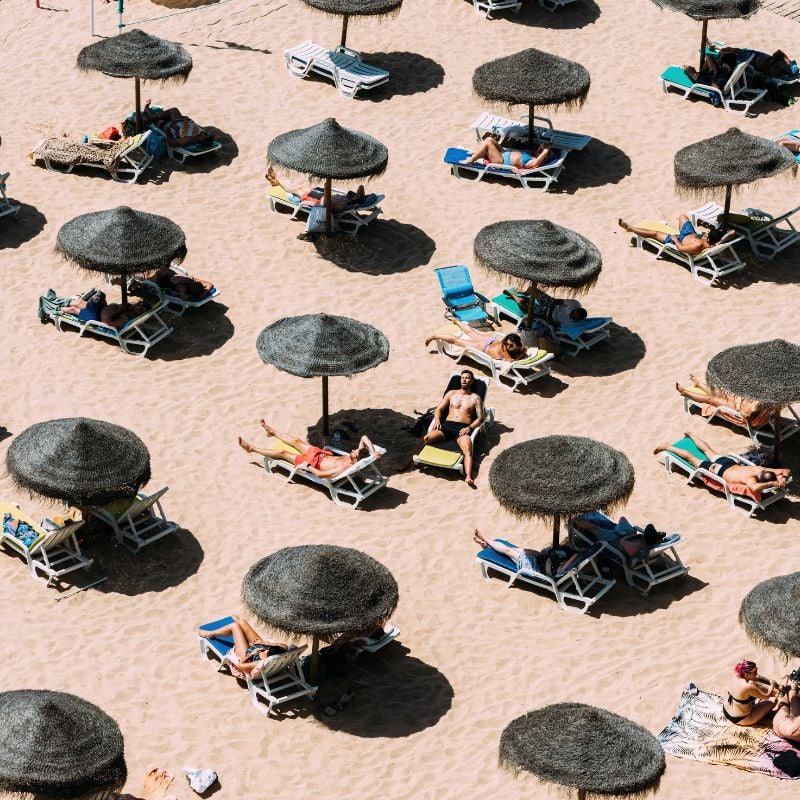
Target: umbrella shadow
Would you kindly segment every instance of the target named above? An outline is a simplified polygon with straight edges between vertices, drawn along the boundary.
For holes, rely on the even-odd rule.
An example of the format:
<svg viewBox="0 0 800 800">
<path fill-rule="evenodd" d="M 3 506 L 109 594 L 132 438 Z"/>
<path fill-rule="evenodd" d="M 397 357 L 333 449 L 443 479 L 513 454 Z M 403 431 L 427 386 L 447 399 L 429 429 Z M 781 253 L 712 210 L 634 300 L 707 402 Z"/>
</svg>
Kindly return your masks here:
<svg viewBox="0 0 800 800">
<path fill-rule="evenodd" d="M 563 175 L 552 190 L 557 193 L 572 193 L 580 189 L 599 187 L 610 184 L 617 184 L 632 173 L 631 158 L 620 148 L 595 137 L 583 150 L 570 153 Z"/>
<path fill-rule="evenodd" d="M 509 20 L 518 24 L 526 26 L 560 30 L 581 28 L 596 22 L 601 12 L 597 3 L 592 0 L 579 0 L 579 2 L 573 2 L 553 12 L 543 8 L 533 1 L 533 0 L 524 3 L 522 8 L 518 14 L 509 14 Z"/>
<path fill-rule="evenodd" d="M 220 302 L 211 302 L 197 309 L 189 309 L 184 316 L 167 324 L 173 324 L 174 328 L 173 333 L 148 352 L 146 358 L 152 360 L 175 361 L 198 357 L 207 356 L 220 348 L 233 337 L 235 329 L 233 324 L 226 314 L 228 307 Z"/>
<path fill-rule="evenodd" d="M 604 615 L 623 617 L 637 616 L 656 612 L 666 609 L 673 603 L 704 589 L 710 584 L 690 574 L 679 577 L 659 585 L 645 596 L 626 584 L 622 570 L 614 571 L 613 576 L 617 582 L 615 587 L 587 612 L 590 616 L 597 618 Z"/>
<path fill-rule="evenodd" d="M 221 148 L 209 154 L 196 157 L 187 158 L 185 162 L 181 164 L 165 156 L 157 162 L 159 166 L 151 168 L 147 182 L 159 185 L 169 182 L 173 173 L 203 174 L 211 172 L 219 168 L 229 166 L 239 155 L 238 145 L 230 135 L 213 126 L 203 126 L 205 130 L 213 134 L 215 140 L 222 144 Z"/>
<path fill-rule="evenodd" d="M 365 738 L 399 738 L 413 735 L 437 724 L 452 706 L 455 691 L 446 676 L 435 667 L 410 654 L 409 649 L 394 641 L 375 654 L 365 653 L 359 656 L 348 680 L 327 681 L 323 685 L 319 701 L 313 705 L 313 713 L 317 720 L 331 730 Z M 353 697 L 334 717 L 326 715 L 323 709 L 335 699 L 343 689 Z"/>
<path fill-rule="evenodd" d="M 218 4 L 219 0 L 151 0 L 156 5 L 175 10 L 201 8 L 205 6 L 214 5 Z"/>
<path fill-rule="evenodd" d="M 727 289 L 742 289 L 760 283 L 770 283 L 780 285 L 797 284 L 797 249 L 793 246 L 788 248 L 771 261 L 760 258 L 750 251 L 743 255 L 745 249 L 749 250 L 747 243 L 743 242 L 734 246 L 742 259 L 746 262 L 746 267 L 719 280 L 714 284 L 714 288 Z"/>
<path fill-rule="evenodd" d="M 348 271 L 371 275 L 390 275 L 411 270 L 429 263 L 436 249 L 436 242 L 417 226 L 392 219 L 374 221 L 364 228 L 357 238 L 319 235 L 314 237 L 314 247 L 320 257 Z"/>
<path fill-rule="evenodd" d="M 7 216 L 0 224 L 0 250 L 7 249 L 15 249 L 39 235 L 47 223 L 47 217 L 35 207 L 25 203 L 14 201 L 20 207 L 16 214 Z"/>
<path fill-rule="evenodd" d="M 424 93 L 441 85 L 444 80 L 445 72 L 442 66 L 432 59 L 418 53 L 402 51 L 363 53 L 362 60 L 372 66 L 389 71 L 391 75 L 390 81 L 375 89 L 357 95 L 357 99 L 376 102 L 381 102 L 396 96 L 404 96 Z"/>
<path fill-rule="evenodd" d="M 0 424 L 0 443 L 7 438 L 13 436 L 13 433 L 4 426 Z"/>
<path fill-rule="evenodd" d="M 618 374 L 635 368 L 645 355 L 646 347 L 644 340 L 639 335 L 628 328 L 613 322 L 608 327 L 612 338 L 597 345 L 588 352 L 584 352 L 576 356 L 570 356 L 563 354 L 550 365 L 555 372 L 571 377 L 582 376 L 606 376 Z"/>
</svg>

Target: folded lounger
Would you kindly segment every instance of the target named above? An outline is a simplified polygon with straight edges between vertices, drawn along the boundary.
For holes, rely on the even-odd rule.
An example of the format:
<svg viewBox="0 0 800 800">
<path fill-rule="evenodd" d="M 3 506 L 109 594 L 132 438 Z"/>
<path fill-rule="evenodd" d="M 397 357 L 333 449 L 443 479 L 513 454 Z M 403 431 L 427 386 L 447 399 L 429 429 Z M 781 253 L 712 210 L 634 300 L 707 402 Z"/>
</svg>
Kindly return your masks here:
<svg viewBox="0 0 800 800">
<path fill-rule="evenodd" d="M 427 467 L 454 470 L 464 476 L 464 456 L 455 441 L 448 441 L 425 446 L 417 455 L 413 456 L 413 462 L 423 468 Z M 470 435 L 473 445 L 474 452 L 478 435 L 490 427 L 494 420 L 495 409 L 486 406 L 486 398 L 489 386 L 488 381 L 484 378 L 476 376 L 475 381 L 475 390 L 479 395 L 484 405 L 485 419 L 483 423 L 472 431 Z M 460 372 L 453 372 L 442 395 L 451 390 L 460 388 Z"/>
<path fill-rule="evenodd" d="M 434 269 L 442 295 L 442 300 L 446 307 L 445 316 L 469 324 L 486 322 L 489 318 L 486 308 L 487 298 L 474 290 L 469 269 L 463 265 L 457 265 Z"/>
<path fill-rule="evenodd" d="M 508 588 L 518 581 L 530 584 L 551 593 L 562 609 L 584 613 L 615 585 L 615 580 L 603 577 L 598 566 L 598 557 L 605 548 L 604 543 L 595 543 L 565 572 L 558 571 L 553 577 L 537 571 L 519 570 L 512 560 L 490 548 L 485 548 L 477 553 L 476 561 L 480 566 L 484 579 L 489 579 L 489 571 L 493 570 L 508 577 Z M 507 541 L 499 539 L 497 540 L 510 547 L 516 546 Z"/>
<path fill-rule="evenodd" d="M 551 338 L 561 346 L 569 355 L 575 356 L 601 342 L 611 338 L 611 333 L 609 327 L 614 319 L 610 317 L 588 317 L 579 321 L 572 321 L 568 324 L 556 326 L 540 318 L 535 318 L 536 322 L 546 327 Z M 504 317 L 515 323 L 519 328 L 525 320 L 526 314 L 514 299 L 501 293 L 491 300 L 490 310 L 497 322 Z"/>
<path fill-rule="evenodd" d="M 90 507 L 90 513 L 113 528 L 118 543 L 135 552 L 177 530 L 179 525 L 168 520 L 161 504 L 161 499 L 169 488 L 165 487 L 149 496 L 141 492 L 131 501 L 118 501 L 103 507 Z"/>
<path fill-rule="evenodd" d="M 677 469 L 687 474 L 686 484 L 692 483 L 698 477 L 708 488 L 722 493 L 731 509 L 742 511 L 749 518 L 758 510 L 764 510 L 769 506 L 786 497 L 785 490 L 774 487 L 755 493 L 746 486 L 729 482 L 706 469 L 697 468 L 675 454 L 666 451 L 663 453 L 665 470 L 668 474 Z M 686 437 L 674 443 L 674 446 L 692 453 L 699 459 L 705 459 L 705 455 L 700 451 L 692 440 Z M 739 455 L 726 454 L 741 465 L 753 465 L 750 461 Z"/>
<path fill-rule="evenodd" d="M 398 628 L 390 623 L 386 623 L 381 636 L 371 637 L 361 637 L 353 640 L 349 643 L 356 648 L 357 653 L 365 652 L 374 653 L 380 650 L 396 638 L 400 632 Z"/>
<path fill-rule="evenodd" d="M 10 174 L 11 173 L 8 172 L 0 174 L 0 218 L 7 215 L 16 214 L 19 210 L 19 205 L 13 204 L 6 195 L 6 188 L 7 180 Z"/>
<path fill-rule="evenodd" d="M 552 183 L 556 182 L 564 167 L 564 162 L 569 151 L 558 149 L 551 150 L 551 160 L 539 167 L 528 169 L 523 169 L 503 164 L 497 164 L 480 161 L 470 164 L 460 163 L 465 159 L 469 158 L 470 153 L 467 149 L 452 147 L 445 152 L 444 163 L 449 165 L 454 176 L 478 182 L 487 175 L 499 177 L 518 182 L 526 189 L 535 188 L 541 188 L 547 191 Z"/>
<path fill-rule="evenodd" d="M 75 533 L 83 525 L 83 521 L 71 522 L 58 526 L 51 520 L 42 521 L 47 528 L 36 524 L 31 518 L 21 512 L 16 504 L 0 501 L 0 540 L 2 544 L 26 558 L 31 577 L 44 580 L 47 586 L 62 576 L 78 569 L 86 569 L 93 563 L 93 559 L 86 558 L 81 552 Z M 24 536 L 17 533 L 8 523 L 13 521 L 29 526 L 30 532 Z M 6 520 L 6 513 L 11 518 Z"/>
<path fill-rule="evenodd" d="M 245 680 L 252 704 L 263 714 L 268 715 L 275 707 L 295 699 L 306 696 L 313 699 L 318 689 L 306 682 L 299 666 L 299 660 L 307 646 L 297 647 L 291 644 L 287 652 L 274 655 L 261 661 L 262 666 L 257 672 L 246 675 Z M 232 662 L 229 656 L 234 644 L 232 637 L 216 637 L 208 639 L 198 636 L 200 651 L 204 657 L 219 660 L 217 671 L 230 668 Z M 199 626 L 205 630 L 215 630 L 233 623 L 231 616 Z"/>
<path fill-rule="evenodd" d="M 182 315 L 187 309 L 200 307 L 216 299 L 220 293 L 218 287 L 214 286 L 202 296 L 194 299 L 183 299 L 175 289 L 167 289 L 158 285 L 155 281 L 132 277 L 129 281 L 129 290 L 137 284 L 145 287 L 157 295 L 164 306 L 178 315 Z M 171 269 L 178 274 L 189 278 L 189 272 L 179 267 L 172 265 Z"/>
<path fill-rule="evenodd" d="M 758 209 L 749 208 L 743 209 L 741 213 L 729 213 L 727 224 L 746 238 L 754 254 L 764 259 L 771 260 L 788 247 L 800 242 L 800 233 L 791 222 L 791 218 L 800 210 L 800 205 L 776 217 Z M 709 225 L 716 225 L 723 212 L 723 207 L 713 201 L 688 213 L 694 225 L 701 221 Z"/>
<path fill-rule="evenodd" d="M 484 14 L 487 19 L 491 19 L 491 13 L 498 11 L 512 10 L 517 14 L 522 6 L 521 0 L 473 0 L 473 4 L 476 14 Z"/>
<path fill-rule="evenodd" d="M 747 114 L 753 105 L 762 99 L 768 93 L 763 89 L 756 89 L 748 87 L 746 69 L 750 59 L 739 63 L 722 89 L 710 85 L 694 83 L 682 67 L 674 65 L 668 67 L 661 75 L 662 89 L 667 94 L 671 88 L 681 93 L 685 99 L 692 95 L 696 95 L 722 106 L 727 111 L 734 113 Z"/>
<path fill-rule="evenodd" d="M 733 246 L 745 239 L 741 235 L 706 249 L 699 254 L 694 256 L 680 251 L 672 244 L 665 244 L 656 239 L 643 237 L 637 234 L 632 235 L 639 250 L 648 251 L 645 245 L 653 250 L 654 257 L 667 256 L 689 267 L 692 277 L 696 280 L 710 287 L 719 279 L 744 268 L 746 264 L 740 259 Z M 679 234 L 675 228 L 662 221 L 647 220 L 635 223 L 635 226 L 658 231 L 675 237 Z"/>
<path fill-rule="evenodd" d="M 643 595 L 647 595 L 654 586 L 687 574 L 689 570 L 682 562 L 675 548 L 685 539 L 678 534 L 670 534 L 661 541 L 651 546 L 644 546 L 633 555 L 629 555 L 624 549 L 623 538 L 638 534 L 642 535 L 644 531 L 642 527 L 630 525 L 623 517 L 619 522 L 614 522 L 600 511 L 581 515 L 574 519 L 588 521 L 604 529 L 596 535 L 575 526 L 572 519 L 569 525 L 569 534 L 570 544 L 575 548 L 590 547 L 600 541 L 606 545 L 601 558 L 606 558 L 623 570 L 627 583 Z"/>
<path fill-rule="evenodd" d="M 528 135 L 528 115 L 521 116 L 517 121 L 488 112 L 484 112 L 472 124 L 479 142 L 485 133 L 491 133 L 496 136 L 500 144 L 510 139 L 526 143 Z M 546 124 L 534 126 L 534 137 L 537 142 L 549 144 L 561 150 L 583 150 L 593 137 L 587 135 L 554 129 L 551 120 L 545 117 L 536 116 L 533 118 Z"/>
<path fill-rule="evenodd" d="M 775 140 L 789 137 L 797 141 L 798 144 L 800 144 L 800 129 L 795 129 L 774 138 Z M 800 163 L 800 151 L 793 153 L 796 162 Z"/>
<path fill-rule="evenodd" d="M 333 81 L 340 93 L 345 97 L 354 98 L 359 91 L 369 90 L 388 82 L 390 76 L 389 72 L 362 62 L 360 53 L 344 46 L 337 46 L 333 51 L 323 47 L 308 39 L 299 45 L 284 51 L 285 62 L 289 73 L 297 77 L 304 78 L 313 72 Z"/>
</svg>

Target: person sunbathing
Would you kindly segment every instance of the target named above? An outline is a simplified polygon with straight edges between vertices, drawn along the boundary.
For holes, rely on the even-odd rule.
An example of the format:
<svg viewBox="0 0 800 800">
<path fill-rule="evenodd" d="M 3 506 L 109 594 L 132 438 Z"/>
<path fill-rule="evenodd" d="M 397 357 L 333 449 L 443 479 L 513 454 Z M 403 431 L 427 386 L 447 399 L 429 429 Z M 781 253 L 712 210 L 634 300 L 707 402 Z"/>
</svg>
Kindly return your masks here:
<svg viewBox="0 0 800 800">
<path fill-rule="evenodd" d="M 791 469 L 784 468 L 765 469 L 761 467 L 739 464 L 734 458 L 716 453 L 708 443 L 685 431 L 684 436 L 690 439 L 704 455 L 705 459 L 700 459 L 690 452 L 667 443 L 658 445 L 653 452 L 657 455 L 665 451 L 675 454 L 696 468 L 706 470 L 730 483 L 742 484 L 755 493 L 770 488 L 784 488 L 791 479 Z"/>
<path fill-rule="evenodd" d="M 329 451 L 315 446 L 289 433 L 281 433 L 261 419 L 260 423 L 269 436 L 274 437 L 294 448 L 298 453 L 278 448 L 258 448 L 245 441 L 241 436 L 238 440 L 239 444 L 247 453 L 256 453 L 274 459 L 288 461 L 320 478 L 334 478 L 362 459 L 372 456 L 378 459 L 382 456 L 366 435 L 362 436 L 357 447 L 345 455 L 337 455 Z"/>
<path fill-rule="evenodd" d="M 154 111 L 151 107 L 151 101 L 147 99 L 142 114 L 143 124 L 148 127 L 152 124 L 164 132 L 168 143 L 171 147 L 184 147 L 195 144 L 209 146 L 214 143 L 214 136 L 189 117 L 185 115 L 176 107 Z"/>
<path fill-rule="evenodd" d="M 108 303 L 101 309 L 100 316 L 100 321 L 107 325 L 116 329 L 120 329 L 133 319 L 145 313 L 147 307 L 143 301 L 140 301 L 132 304 L 128 303 Z"/>
<path fill-rule="evenodd" d="M 155 768 L 151 768 L 146 774 L 143 781 L 143 796 L 139 797 L 128 793 L 122 794 L 112 794 L 104 800 L 149 800 L 177 800 L 176 795 L 167 795 L 166 793 L 175 778 L 164 769 Z M 91 795 L 98 800 L 103 800 L 103 795 Z"/>
<path fill-rule="evenodd" d="M 271 186 L 281 188 L 296 201 L 308 205 L 319 205 L 324 207 L 324 191 L 318 187 L 309 186 L 305 187 L 290 183 L 283 178 L 279 178 L 273 166 L 269 165 L 265 177 Z M 351 207 L 363 204 L 366 195 L 363 184 L 358 186 L 357 190 L 344 193 L 331 193 L 331 210 L 336 214 Z"/>
<path fill-rule="evenodd" d="M 494 358 L 513 362 L 525 357 L 527 352 L 519 336 L 515 333 L 509 333 L 504 336 L 480 333 L 465 323 L 456 321 L 455 323 L 462 331 L 462 335 L 435 333 L 426 338 L 424 345 L 428 346 L 434 341 L 440 341 L 460 347 L 471 346 Z"/>
<path fill-rule="evenodd" d="M 790 675 L 785 678 L 786 683 L 779 691 L 774 716 L 772 722 L 773 731 L 782 738 L 788 740 L 796 746 L 800 746 L 800 683 Z"/>
<path fill-rule="evenodd" d="M 735 230 L 724 233 L 721 227 L 715 227 L 702 234 L 698 233 L 694 226 L 684 213 L 678 218 L 679 231 L 675 236 L 654 230 L 636 226 L 632 226 L 620 218 L 617 224 L 628 232 L 647 238 L 655 239 L 660 242 L 674 247 L 680 252 L 693 256 L 699 255 L 703 251 L 735 236 Z"/>
<path fill-rule="evenodd" d="M 233 623 L 211 631 L 199 628 L 197 632 L 200 637 L 209 639 L 217 636 L 232 637 L 235 645 L 225 654 L 232 663 L 231 670 L 237 677 L 245 677 L 251 675 L 261 669 L 263 661 L 274 655 L 286 652 L 290 647 L 285 643 L 263 639 L 247 621 L 236 615 L 232 615 Z"/>
<path fill-rule="evenodd" d="M 511 289 L 503 290 L 503 294 L 512 299 L 517 303 L 521 310 L 527 313 L 532 308 L 532 317 L 543 319 L 555 325 L 559 326 L 583 320 L 587 317 L 587 312 L 580 302 L 574 299 L 560 299 L 552 296 L 537 287 L 533 287 L 533 305 L 529 294 L 517 292 Z"/>
<path fill-rule="evenodd" d="M 727 420 L 742 427 L 743 422 L 756 429 L 762 427 L 768 423 L 772 414 L 771 408 L 753 400 L 742 400 L 716 394 L 701 380 L 694 375 L 690 375 L 691 386 L 684 386 L 676 382 L 675 387 L 679 394 L 695 402 L 702 404 L 702 416 L 709 416 L 718 408 L 729 408 L 738 413 L 739 417 L 723 412 L 719 414 Z"/>
<path fill-rule="evenodd" d="M 774 709 L 780 686 L 775 682 L 760 676 L 755 661 L 741 661 L 735 665 L 732 682 L 722 705 L 723 714 L 731 723 L 742 726 L 752 726 L 761 721 Z"/>
<path fill-rule="evenodd" d="M 695 83 L 715 87 L 722 91 L 730 78 L 737 63 L 737 56 L 733 49 L 729 48 L 723 51 L 715 59 L 710 55 L 706 55 L 703 64 L 703 68 L 699 71 L 690 65 L 684 65 L 683 69 L 689 78 Z M 712 101 L 715 105 L 720 102 L 718 96 L 712 94 Z"/>
<path fill-rule="evenodd" d="M 466 165 L 475 163 L 480 160 L 494 164 L 502 164 L 520 169 L 534 169 L 543 165 L 550 158 L 551 148 L 546 145 L 541 145 L 534 151 L 525 150 L 503 149 L 495 136 L 487 132 L 483 137 L 483 143 L 467 158 L 459 162 Z"/>
<path fill-rule="evenodd" d="M 161 288 L 176 294 L 182 299 L 188 301 L 196 301 L 206 296 L 214 287 L 214 283 L 189 275 L 185 275 L 168 267 L 156 271 L 143 277 L 154 282 Z"/>
<path fill-rule="evenodd" d="M 800 136 L 793 134 L 787 134 L 789 135 L 782 136 L 775 140 L 777 144 L 779 144 L 786 148 L 791 152 L 796 154 L 800 154 Z"/>
<path fill-rule="evenodd" d="M 476 527 L 473 533 L 473 541 L 483 548 L 488 548 L 510 559 L 515 564 L 517 571 L 525 571 L 541 573 L 551 576 L 562 576 L 580 559 L 581 553 L 563 549 L 545 548 L 541 551 L 507 545 L 498 540 L 487 540 Z"/>
</svg>

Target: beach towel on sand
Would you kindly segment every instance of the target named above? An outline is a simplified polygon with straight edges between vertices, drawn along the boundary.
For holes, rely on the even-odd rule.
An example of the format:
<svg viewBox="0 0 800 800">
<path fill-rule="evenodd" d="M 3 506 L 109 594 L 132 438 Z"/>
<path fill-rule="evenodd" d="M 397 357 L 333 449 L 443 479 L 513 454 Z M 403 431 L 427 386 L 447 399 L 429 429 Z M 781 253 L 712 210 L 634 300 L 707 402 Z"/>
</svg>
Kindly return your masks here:
<svg viewBox="0 0 800 800">
<path fill-rule="evenodd" d="M 51 162 L 68 166 L 74 166 L 87 163 L 94 164 L 103 164 L 112 175 L 117 173 L 119 154 L 130 145 L 130 140 L 122 139 L 118 141 L 104 140 L 95 140 L 89 143 L 80 143 L 61 137 L 51 137 L 43 141 L 34 149 L 33 154 L 43 158 L 47 157 Z"/>
<path fill-rule="evenodd" d="M 717 764 L 723 764 L 783 779 L 800 779 L 800 775 L 792 776 L 778 766 L 784 764 L 793 773 L 792 765 L 800 755 L 800 750 L 775 734 L 770 727 L 741 727 L 730 722 L 722 715 L 722 697 L 698 690 L 691 685 L 682 694 L 678 708 L 673 718 L 657 736 L 666 752 L 672 755 Z"/>
</svg>

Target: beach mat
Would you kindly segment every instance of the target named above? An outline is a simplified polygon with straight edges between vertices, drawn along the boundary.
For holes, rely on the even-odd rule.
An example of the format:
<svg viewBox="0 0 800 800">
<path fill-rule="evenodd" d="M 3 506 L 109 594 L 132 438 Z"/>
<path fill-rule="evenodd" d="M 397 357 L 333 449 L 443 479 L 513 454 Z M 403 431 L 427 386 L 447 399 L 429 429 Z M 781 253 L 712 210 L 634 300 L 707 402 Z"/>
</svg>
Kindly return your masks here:
<svg viewBox="0 0 800 800">
<path fill-rule="evenodd" d="M 691 683 L 683 693 L 676 713 L 657 737 L 666 752 L 672 755 L 717 764 L 722 764 L 783 779 L 800 780 L 800 774 L 793 777 L 778 766 L 782 764 L 794 774 L 793 764 L 800 767 L 800 749 L 779 737 L 768 727 L 742 727 L 729 722 L 722 713 L 722 697 L 696 689 Z M 778 765 L 773 762 L 778 757 Z"/>
</svg>

